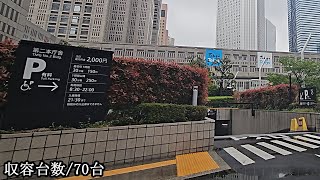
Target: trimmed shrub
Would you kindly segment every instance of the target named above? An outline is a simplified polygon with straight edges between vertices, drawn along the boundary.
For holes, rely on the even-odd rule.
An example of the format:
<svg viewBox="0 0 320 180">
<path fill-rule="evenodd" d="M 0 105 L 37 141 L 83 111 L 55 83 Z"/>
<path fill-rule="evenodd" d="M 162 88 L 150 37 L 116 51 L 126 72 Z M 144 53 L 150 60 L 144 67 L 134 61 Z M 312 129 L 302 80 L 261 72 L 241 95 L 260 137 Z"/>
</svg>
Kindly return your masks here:
<svg viewBox="0 0 320 180">
<path fill-rule="evenodd" d="M 267 87 L 259 89 L 250 90 L 243 92 L 237 94 L 236 97 L 237 102 L 242 103 L 254 103 L 255 107 L 259 109 L 281 110 L 287 109 L 290 107 L 289 96 L 289 85 L 285 84 L 280 85 Z M 298 99 L 298 87 L 294 85 L 293 87 L 292 85 L 292 101 L 297 103 Z"/>
<path fill-rule="evenodd" d="M 193 86 L 199 86 L 199 91 L 198 102 L 200 105 L 204 105 L 206 101 L 208 92 L 208 85 L 209 79 L 207 70 L 202 68 L 196 68 L 188 66 L 183 66 L 173 63 L 168 63 L 149 61 L 138 59 L 114 58 L 111 75 L 112 83 L 109 94 L 109 104 L 114 108 L 124 108 L 143 103 L 161 103 L 184 104 L 191 104 L 192 100 L 192 92 Z"/>
<path fill-rule="evenodd" d="M 207 115 L 207 107 L 202 106 L 180 105 L 170 104 L 148 103 L 144 103 L 132 108 L 124 110 L 117 110 L 107 115 L 107 121 L 112 125 L 131 125 L 148 124 L 171 123 L 177 122 L 198 121 L 203 120 Z"/>
<path fill-rule="evenodd" d="M 209 97 L 209 102 L 208 100 L 207 106 L 215 108 L 220 107 L 234 107 L 234 105 L 230 104 L 227 103 L 234 103 L 235 101 L 234 97 L 230 96 L 216 96 L 214 97 Z"/>
</svg>

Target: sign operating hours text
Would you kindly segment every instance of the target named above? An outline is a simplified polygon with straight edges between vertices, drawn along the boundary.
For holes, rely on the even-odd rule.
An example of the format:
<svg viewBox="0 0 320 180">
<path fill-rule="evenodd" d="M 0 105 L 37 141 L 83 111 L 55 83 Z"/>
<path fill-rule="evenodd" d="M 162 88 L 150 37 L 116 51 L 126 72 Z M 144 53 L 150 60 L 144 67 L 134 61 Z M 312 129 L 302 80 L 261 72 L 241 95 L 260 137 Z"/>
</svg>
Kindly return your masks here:
<svg viewBox="0 0 320 180">
<path fill-rule="evenodd" d="M 105 86 L 107 82 L 107 78 L 108 78 L 105 74 L 109 67 L 107 65 L 108 61 L 107 58 L 93 57 L 86 57 L 83 55 L 75 55 L 72 60 L 70 69 L 68 77 L 68 83 L 66 91 L 66 107 L 77 106 L 87 106 L 85 105 L 94 106 L 101 106 L 101 99 L 96 99 L 93 94 L 105 93 Z"/>
</svg>

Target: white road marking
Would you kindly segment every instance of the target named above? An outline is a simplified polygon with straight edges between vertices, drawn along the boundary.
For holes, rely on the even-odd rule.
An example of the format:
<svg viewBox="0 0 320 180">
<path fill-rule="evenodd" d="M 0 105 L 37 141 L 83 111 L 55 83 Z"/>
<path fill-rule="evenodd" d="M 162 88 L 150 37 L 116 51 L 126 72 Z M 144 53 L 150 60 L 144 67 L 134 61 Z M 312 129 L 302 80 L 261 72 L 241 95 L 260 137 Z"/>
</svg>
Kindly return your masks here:
<svg viewBox="0 0 320 180">
<path fill-rule="evenodd" d="M 243 165 L 247 165 L 255 163 L 255 161 L 254 161 L 236 149 L 232 147 L 228 147 L 230 148 L 224 148 L 225 151 L 240 163 Z"/>
<path fill-rule="evenodd" d="M 244 145 L 240 145 L 244 148 L 258 156 L 264 159 L 265 160 L 267 160 L 275 158 L 276 157 L 260 149 L 248 144 Z"/>
<path fill-rule="evenodd" d="M 300 136 L 294 136 L 294 138 L 305 141 L 320 145 L 320 141 L 308 138 Z"/>
<path fill-rule="evenodd" d="M 301 152 L 308 150 L 288 143 L 282 141 L 276 140 L 274 140 L 270 142 L 283 146 L 296 151 Z"/>
<path fill-rule="evenodd" d="M 256 143 L 259 145 L 269 149 L 280 154 L 285 156 L 288 155 L 292 154 L 292 153 L 288 151 L 273 145 L 268 143 L 262 142 L 258 142 L 260 143 Z"/>
<path fill-rule="evenodd" d="M 320 140 L 320 136 L 318 136 L 307 134 L 302 135 L 310 138 L 311 138 Z"/>
<path fill-rule="evenodd" d="M 297 144 L 307 147 L 314 149 L 318 148 L 320 147 L 309 143 L 304 142 L 289 138 L 284 138 L 283 140 Z"/>
</svg>

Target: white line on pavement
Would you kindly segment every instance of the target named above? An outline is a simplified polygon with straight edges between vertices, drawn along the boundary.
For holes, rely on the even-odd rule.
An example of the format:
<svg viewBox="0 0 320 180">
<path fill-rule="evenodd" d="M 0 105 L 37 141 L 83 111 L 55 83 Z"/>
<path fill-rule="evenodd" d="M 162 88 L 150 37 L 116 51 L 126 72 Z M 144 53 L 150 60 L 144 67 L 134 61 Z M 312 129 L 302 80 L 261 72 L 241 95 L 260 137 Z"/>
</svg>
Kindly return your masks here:
<svg viewBox="0 0 320 180">
<path fill-rule="evenodd" d="M 255 163 L 255 161 L 254 161 L 236 149 L 232 147 L 228 147 L 230 148 L 224 148 L 225 151 L 240 163 L 243 165 L 247 165 Z"/>
<path fill-rule="evenodd" d="M 268 143 L 262 142 L 258 142 L 260 143 L 256 143 L 259 145 L 269 149 L 280 154 L 285 156 L 288 155 L 292 154 L 292 153 L 288 151 L 273 145 Z"/>
<path fill-rule="evenodd" d="M 318 136 L 307 134 L 302 135 L 310 138 L 311 138 L 320 140 L 320 136 Z"/>
<path fill-rule="evenodd" d="M 320 145 L 320 141 L 308 138 L 300 136 L 294 136 L 294 138 L 304 141 L 305 141 L 316 144 Z"/>
<path fill-rule="evenodd" d="M 260 149 L 248 144 L 244 145 L 240 145 L 244 148 L 258 156 L 264 159 L 265 160 L 267 160 L 275 158 L 276 157 Z"/>
<path fill-rule="evenodd" d="M 283 146 L 296 151 L 301 152 L 308 150 L 288 143 L 282 141 L 276 140 L 274 140 L 270 142 Z"/>
<path fill-rule="evenodd" d="M 314 149 L 318 148 L 320 147 L 309 143 L 304 142 L 289 138 L 284 138 L 283 140 L 297 144 L 307 147 Z"/>
</svg>

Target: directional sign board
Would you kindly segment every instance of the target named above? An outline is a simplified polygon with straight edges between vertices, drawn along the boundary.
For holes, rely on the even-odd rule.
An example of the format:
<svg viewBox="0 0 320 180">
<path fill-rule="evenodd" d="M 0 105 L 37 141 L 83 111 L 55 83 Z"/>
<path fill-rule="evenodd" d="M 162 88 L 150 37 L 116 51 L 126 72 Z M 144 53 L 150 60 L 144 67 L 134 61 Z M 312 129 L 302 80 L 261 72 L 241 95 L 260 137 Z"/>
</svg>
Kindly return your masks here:
<svg viewBox="0 0 320 180">
<path fill-rule="evenodd" d="M 57 123 L 69 124 L 87 121 L 103 120 L 106 110 L 106 93 L 110 85 L 110 71 L 113 52 L 77 47 L 49 44 L 27 41 L 21 41 L 16 52 L 16 57 L 15 68 L 9 83 L 9 92 L 8 125 L 18 128 L 23 127 L 32 128 L 50 125 L 55 122 Z"/>
<path fill-rule="evenodd" d="M 315 105 L 317 100 L 316 93 L 316 88 L 303 88 L 301 89 L 300 90 L 299 101 L 301 106 L 310 106 Z"/>
<path fill-rule="evenodd" d="M 221 66 L 222 62 L 221 64 L 223 54 L 222 50 L 216 50 L 210 49 L 206 49 L 206 53 L 205 57 L 206 63 L 208 67 L 216 67 Z"/>
</svg>

